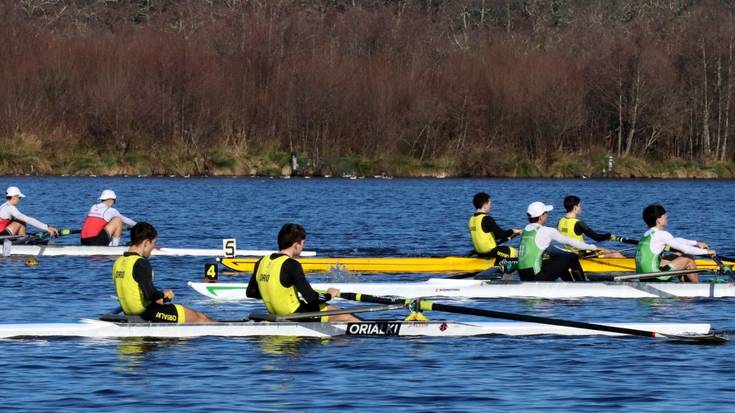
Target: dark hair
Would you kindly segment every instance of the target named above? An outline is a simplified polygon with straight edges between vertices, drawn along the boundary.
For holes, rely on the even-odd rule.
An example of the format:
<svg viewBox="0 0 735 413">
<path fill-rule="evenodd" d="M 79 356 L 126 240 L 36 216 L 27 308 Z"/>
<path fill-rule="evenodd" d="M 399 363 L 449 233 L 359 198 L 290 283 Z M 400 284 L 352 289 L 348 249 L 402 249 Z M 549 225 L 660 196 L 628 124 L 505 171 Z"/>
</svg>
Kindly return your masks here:
<svg viewBox="0 0 735 413">
<path fill-rule="evenodd" d="M 537 223 L 539 220 L 541 216 L 536 217 L 532 217 L 531 215 L 527 213 L 527 218 L 528 216 L 529 223 Z"/>
<path fill-rule="evenodd" d="M 571 212 L 575 206 L 579 205 L 580 201 L 579 197 L 572 195 L 568 195 L 570 196 L 565 197 L 563 203 L 564 203 L 564 207 L 567 212 Z"/>
<path fill-rule="evenodd" d="M 157 238 L 157 232 L 155 228 L 150 224 L 146 222 L 138 222 L 132 227 L 130 231 L 131 245 L 138 245 L 147 240 L 151 241 Z"/>
<path fill-rule="evenodd" d="M 658 204 L 651 204 L 644 208 L 642 216 L 644 221 L 649 227 L 655 227 L 657 219 L 664 215 L 666 211 L 662 205 Z"/>
<path fill-rule="evenodd" d="M 473 204 L 477 210 L 478 209 L 480 208 L 484 205 L 491 199 L 490 195 L 484 192 L 480 192 L 476 194 L 475 194 L 473 198 Z"/>
<path fill-rule="evenodd" d="M 278 234 L 278 245 L 280 250 L 286 249 L 290 247 L 294 244 L 298 242 L 306 239 L 306 232 L 303 226 L 293 223 L 288 223 L 283 225 Z"/>
</svg>

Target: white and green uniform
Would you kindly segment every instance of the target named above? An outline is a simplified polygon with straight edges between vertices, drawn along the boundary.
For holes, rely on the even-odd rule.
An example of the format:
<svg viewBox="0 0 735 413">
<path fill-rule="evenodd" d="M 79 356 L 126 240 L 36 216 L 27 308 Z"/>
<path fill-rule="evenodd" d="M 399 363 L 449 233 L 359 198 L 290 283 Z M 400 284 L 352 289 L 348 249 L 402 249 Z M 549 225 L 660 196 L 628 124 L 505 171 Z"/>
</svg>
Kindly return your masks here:
<svg viewBox="0 0 735 413">
<path fill-rule="evenodd" d="M 667 231 L 653 227 L 646 231 L 637 246 L 636 259 L 636 273 L 649 273 L 663 271 L 660 265 L 661 255 L 667 246 L 688 255 L 705 255 L 709 252 L 705 249 L 696 247 L 696 241 L 680 238 L 676 238 Z M 670 280 L 672 276 L 663 276 L 657 278 L 661 280 Z"/>
<path fill-rule="evenodd" d="M 561 261 L 564 260 L 569 261 L 569 257 L 561 256 L 552 257 L 549 263 L 542 264 L 544 253 L 552 241 L 570 245 L 581 250 L 596 250 L 597 246 L 580 241 L 563 235 L 555 229 L 536 223 L 526 225 L 521 234 L 521 247 L 518 254 L 518 268 L 522 281 L 531 280 L 534 276 L 538 276 L 542 271 L 544 266 L 554 274 L 542 274 L 543 280 L 553 280 L 560 276 L 564 279 L 564 274 L 557 274 L 557 272 L 566 273 L 569 269 L 569 264 L 575 264 Z M 576 267 L 579 261 L 575 259 Z M 558 263 L 552 262 L 558 259 Z"/>
</svg>

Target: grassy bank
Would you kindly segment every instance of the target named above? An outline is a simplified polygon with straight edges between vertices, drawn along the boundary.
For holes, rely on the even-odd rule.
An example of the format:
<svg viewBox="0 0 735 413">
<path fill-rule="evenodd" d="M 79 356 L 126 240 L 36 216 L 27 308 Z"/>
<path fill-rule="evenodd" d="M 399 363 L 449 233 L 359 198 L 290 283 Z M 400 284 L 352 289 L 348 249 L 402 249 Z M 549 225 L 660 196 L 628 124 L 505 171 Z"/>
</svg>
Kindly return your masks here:
<svg viewBox="0 0 735 413">
<path fill-rule="evenodd" d="M 421 160 L 408 157 L 370 158 L 359 156 L 328 158 L 317 158 L 307 153 L 299 154 L 299 174 L 311 176 L 338 176 L 349 175 L 364 176 L 427 177 L 518 177 L 590 178 L 609 176 L 621 178 L 735 178 L 735 162 L 699 162 L 675 158 L 656 161 L 633 157 L 614 158 L 612 174 L 607 174 L 608 155 L 601 151 L 571 154 L 553 153 L 545 159 L 530 159 L 518 154 L 497 153 L 488 151 L 430 160 Z M 102 151 L 84 145 L 50 146 L 32 135 L 23 135 L 11 141 L 7 139 L 0 147 L 0 175 L 87 175 L 110 176 L 118 175 L 265 176 L 284 176 L 290 174 L 290 153 L 268 148 L 252 149 L 234 146 L 217 146 L 196 151 L 182 147 L 154 147 L 146 150 Z"/>
</svg>

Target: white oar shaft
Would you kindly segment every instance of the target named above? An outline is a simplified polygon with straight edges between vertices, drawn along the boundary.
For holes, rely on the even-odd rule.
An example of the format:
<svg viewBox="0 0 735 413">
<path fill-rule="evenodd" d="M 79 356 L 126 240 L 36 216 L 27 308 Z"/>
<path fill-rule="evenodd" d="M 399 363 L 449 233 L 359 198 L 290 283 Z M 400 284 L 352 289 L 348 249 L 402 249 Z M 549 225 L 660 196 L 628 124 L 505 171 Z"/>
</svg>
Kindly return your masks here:
<svg viewBox="0 0 735 413">
<path fill-rule="evenodd" d="M 637 274 L 618 276 L 614 277 L 614 281 L 622 281 L 638 279 L 644 279 L 655 278 L 663 276 L 684 275 L 684 274 L 701 273 L 709 270 L 703 269 L 685 269 L 683 270 L 677 270 L 658 272 L 651 273 Z"/>
</svg>

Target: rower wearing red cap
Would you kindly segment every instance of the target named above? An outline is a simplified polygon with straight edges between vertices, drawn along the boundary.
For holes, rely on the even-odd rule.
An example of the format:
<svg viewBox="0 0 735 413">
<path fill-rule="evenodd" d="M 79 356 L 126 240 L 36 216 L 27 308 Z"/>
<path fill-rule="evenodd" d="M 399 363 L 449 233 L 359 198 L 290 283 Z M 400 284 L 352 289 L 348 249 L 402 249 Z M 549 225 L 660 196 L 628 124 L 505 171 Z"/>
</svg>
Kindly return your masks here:
<svg viewBox="0 0 735 413">
<path fill-rule="evenodd" d="M 6 202 L 0 206 L 0 234 L 9 236 L 18 235 L 26 235 L 27 224 L 47 232 L 53 236 L 58 236 L 59 232 L 55 227 L 46 224 L 38 220 L 23 214 L 18 210 L 17 206 L 25 196 L 16 186 L 11 186 L 6 189 Z"/>
<path fill-rule="evenodd" d="M 133 227 L 137 222 L 124 216 L 116 209 L 112 207 L 116 202 L 116 195 L 114 191 L 107 189 L 102 192 L 99 198 L 100 202 L 91 207 L 84 221 L 81 232 L 81 245 L 105 246 L 109 245 L 118 246 L 122 234 L 123 224 Z"/>
</svg>

